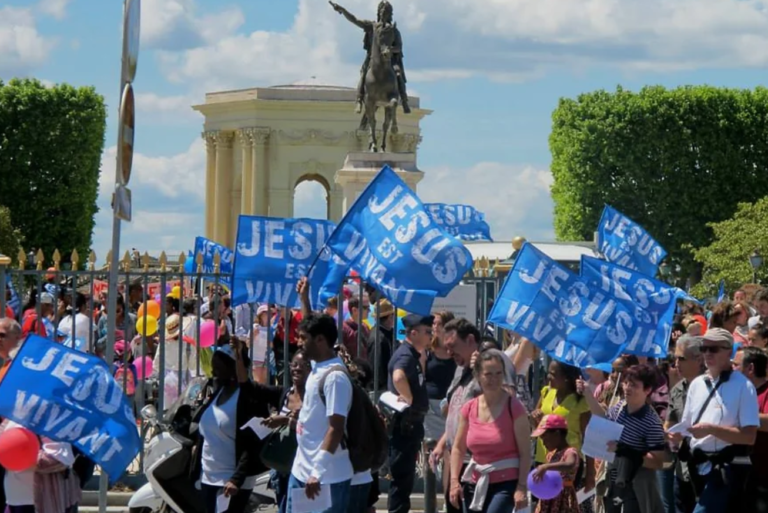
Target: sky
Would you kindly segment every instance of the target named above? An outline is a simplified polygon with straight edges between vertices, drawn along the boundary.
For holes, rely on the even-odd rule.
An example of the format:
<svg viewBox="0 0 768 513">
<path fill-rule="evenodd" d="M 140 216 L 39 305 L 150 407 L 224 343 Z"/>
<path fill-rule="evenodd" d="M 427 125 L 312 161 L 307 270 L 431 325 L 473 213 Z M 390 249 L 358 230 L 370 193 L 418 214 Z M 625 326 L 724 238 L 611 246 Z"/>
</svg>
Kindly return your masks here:
<svg viewBox="0 0 768 513">
<path fill-rule="evenodd" d="M 423 121 L 418 165 L 426 174 L 417 191 L 424 201 L 469 204 L 486 213 L 495 240 L 510 240 L 518 234 L 535 241 L 554 240 L 549 138 L 552 113 L 561 98 L 574 98 L 583 92 L 621 87 L 635 91 L 646 85 L 676 86 L 693 84 L 753 88 L 764 83 L 768 61 L 768 0 L 391 0 L 403 40 L 410 95 L 420 96 L 422 107 L 435 111 Z M 171 256 L 192 248 L 196 236 L 204 232 L 204 144 L 200 136 L 203 119 L 190 106 L 203 103 L 205 92 L 288 84 L 314 77 L 320 82 L 354 87 L 364 55 L 361 32 L 333 11 L 325 0 L 142 0 L 141 51 L 136 79 L 137 119 L 133 176 L 133 222 L 123 224 L 121 250 L 135 248 L 156 255 L 164 249 Z M 0 78 L 34 77 L 46 82 L 95 87 L 106 99 L 109 114 L 93 248 L 101 262 L 111 245 L 111 212 L 109 201 L 114 185 L 116 123 L 119 96 L 122 2 L 118 0 L 3 0 L 0 4 Z M 296 189 L 296 216 L 325 218 L 325 193 L 319 184 L 305 182 Z M 340 2 L 359 18 L 374 19 L 378 0 L 347 0 Z"/>
</svg>

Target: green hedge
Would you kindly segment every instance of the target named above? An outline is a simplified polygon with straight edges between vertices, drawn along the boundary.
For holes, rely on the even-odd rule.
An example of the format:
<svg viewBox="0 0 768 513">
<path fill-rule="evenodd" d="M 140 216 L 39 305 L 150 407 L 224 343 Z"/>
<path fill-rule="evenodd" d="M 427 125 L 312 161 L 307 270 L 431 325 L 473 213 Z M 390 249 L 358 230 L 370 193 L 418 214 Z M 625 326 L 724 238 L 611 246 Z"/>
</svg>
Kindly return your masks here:
<svg viewBox="0 0 768 513">
<path fill-rule="evenodd" d="M 103 97 L 91 87 L 74 88 L 66 84 L 48 88 L 36 80 L 12 80 L 6 84 L 0 83 L 0 203 L 10 209 L 14 226 L 18 228 L 24 238 L 25 249 L 43 249 L 47 262 L 51 261 L 53 250 L 59 247 L 63 259 L 68 259 L 71 251 L 75 248 L 84 259 L 91 246 L 97 197 L 101 157 L 104 144 L 106 125 L 106 110 Z"/>
<path fill-rule="evenodd" d="M 723 221 L 733 216 L 739 202 L 754 202 L 768 193 L 768 89 L 747 90 L 724 89 L 705 86 L 692 86 L 668 90 L 662 87 L 647 87 L 636 93 L 617 88 L 615 93 L 599 91 L 581 95 L 576 99 L 561 99 L 554 113 L 550 144 L 554 182 L 552 194 L 555 205 L 555 231 L 560 240 L 592 240 L 604 204 L 609 203 L 645 227 L 689 273 L 697 269 L 690 250 L 710 245 L 714 234 L 707 223 Z"/>
</svg>

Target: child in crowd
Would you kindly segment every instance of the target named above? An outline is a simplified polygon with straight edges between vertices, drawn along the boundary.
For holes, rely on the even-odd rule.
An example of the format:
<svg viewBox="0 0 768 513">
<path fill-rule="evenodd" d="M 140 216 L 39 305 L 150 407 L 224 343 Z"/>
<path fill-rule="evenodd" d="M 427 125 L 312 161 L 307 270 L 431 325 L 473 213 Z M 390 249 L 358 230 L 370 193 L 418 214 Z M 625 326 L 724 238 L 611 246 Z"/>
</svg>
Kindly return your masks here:
<svg viewBox="0 0 768 513">
<path fill-rule="evenodd" d="M 579 465 L 579 455 L 576 449 L 569 446 L 566 438 L 568 431 L 566 419 L 558 415 L 551 414 L 544 417 L 539 425 L 532 435 L 541 439 L 547 451 L 547 463 L 539 465 L 534 471 L 533 481 L 539 482 L 547 471 L 555 471 L 560 472 L 563 482 L 563 488 L 558 496 L 552 499 L 539 501 L 536 513 L 579 513 L 579 506 L 574 485 Z"/>
</svg>

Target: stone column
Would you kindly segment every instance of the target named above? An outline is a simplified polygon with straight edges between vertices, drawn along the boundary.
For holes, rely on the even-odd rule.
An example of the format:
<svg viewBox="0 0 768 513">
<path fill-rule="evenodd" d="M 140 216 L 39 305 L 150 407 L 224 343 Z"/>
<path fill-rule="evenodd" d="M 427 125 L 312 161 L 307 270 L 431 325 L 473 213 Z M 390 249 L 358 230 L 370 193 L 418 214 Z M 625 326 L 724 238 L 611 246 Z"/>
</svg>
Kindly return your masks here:
<svg viewBox="0 0 768 513">
<path fill-rule="evenodd" d="M 344 195 L 344 190 L 335 183 L 329 195 L 329 220 L 339 224 L 345 212 L 344 205 L 345 196 Z"/>
<path fill-rule="evenodd" d="M 267 128 L 252 128 L 251 131 L 253 144 L 252 149 L 252 167 L 253 177 L 251 190 L 253 214 L 263 216 L 270 215 L 268 191 L 269 189 L 269 159 L 267 153 L 267 147 L 269 140 L 271 129 Z"/>
<path fill-rule="evenodd" d="M 217 137 L 216 168 L 216 179 L 215 190 L 216 192 L 214 238 L 215 242 L 219 243 L 226 246 L 230 246 L 231 208 L 232 170 L 232 147 L 234 138 L 234 134 L 230 132 L 220 132 Z"/>
<path fill-rule="evenodd" d="M 249 215 L 253 213 L 252 208 L 253 202 L 253 198 L 251 193 L 252 189 L 253 175 L 253 164 L 252 166 L 253 156 L 252 146 L 253 144 L 252 129 L 245 128 L 238 131 L 238 135 L 242 152 L 242 170 L 241 177 L 242 181 L 241 190 L 241 205 L 240 212 L 244 215 Z"/>
<path fill-rule="evenodd" d="M 215 215 L 215 198 L 216 156 L 216 137 L 219 132 L 213 131 L 202 132 L 202 136 L 206 143 L 206 163 L 205 186 L 205 237 L 210 239 L 214 238 Z"/>
</svg>

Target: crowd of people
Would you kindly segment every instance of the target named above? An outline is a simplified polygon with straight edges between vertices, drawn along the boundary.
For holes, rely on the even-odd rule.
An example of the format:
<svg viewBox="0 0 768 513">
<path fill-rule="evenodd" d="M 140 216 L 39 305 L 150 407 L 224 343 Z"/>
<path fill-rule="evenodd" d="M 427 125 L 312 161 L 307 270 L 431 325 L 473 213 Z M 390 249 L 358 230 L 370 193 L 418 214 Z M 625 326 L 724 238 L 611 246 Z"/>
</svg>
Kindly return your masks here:
<svg viewBox="0 0 768 513">
<path fill-rule="evenodd" d="M 402 317 L 403 333 L 395 333 L 399 314 L 393 305 L 370 289 L 349 294 L 343 306 L 332 300 L 322 313 L 310 311 L 306 280 L 298 284 L 304 307 L 286 312 L 263 304 L 232 309 L 226 292 L 211 287 L 206 298 L 181 299 L 177 288 L 165 297 L 164 337 L 145 337 L 134 329 L 145 297 L 140 286 L 132 286 L 118 300 L 115 352 L 117 366 L 146 357 L 154 361 L 152 377 L 164 372 L 163 404 L 169 407 L 189 380 L 197 376 L 209 378 L 196 409 L 197 446 L 190 476 L 198 482 L 208 511 L 217 513 L 217 496 L 229 496 L 228 513 L 244 512 L 257 476 L 269 471 L 280 512 L 293 512 L 298 490 L 308 499 L 327 501 L 321 511 L 371 512 L 379 498 L 381 482 L 388 481 L 388 511 L 398 513 L 410 511 L 419 460 L 438 474 L 443 489 L 443 511 L 502 513 L 529 507 L 536 512 L 712 513 L 736 510 L 768 512 L 768 289 L 747 298 L 743 290 L 706 310 L 695 303 L 682 304 L 669 342 L 669 357 L 658 360 L 623 354 L 609 366 L 581 369 L 544 358 L 532 342 L 508 332 L 501 337 L 487 337 L 475 324 L 450 312 Z M 0 380 L 27 334 L 37 334 L 103 357 L 106 339 L 105 297 L 94 299 L 54 286 L 29 292 L 24 307 L 0 320 Z M 10 513 L 70 513 L 76 510 L 82 486 L 94 470 L 76 450 L 43 438 L 38 466 L 26 472 L 5 471 L 4 498 Z M 387 457 L 381 468 L 361 468 L 348 427 L 360 411 L 358 389 L 369 392 L 381 414 Z M 612 462 L 598 461 L 583 452 L 590 419 L 599 416 L 624 427 L 618 440 L 605 440 L 606 450 L 616 454 Z M 270 377 L 268 355 L 253 350 L 256 338 L 270 332 L 269 350 L 275 363 L 288 358 L 289 387 Z M 527 488 L 551 472 L 560 473 L 563 487 L 555 497 L 538 500 Z M 287 433 L 276 450 L 244 426 L 256 417 L 274 432 Z M 199 317 L 213 319 L 219 328 L 214 348 L 198 349 Z M 545 387 L 535 386 L 539 362 L 547 362 Z M 379 402 L 373 391 L 390 392 L 396 403 Z M 0 430 L 19 427 L 5 419 Z"/>
</svg>

